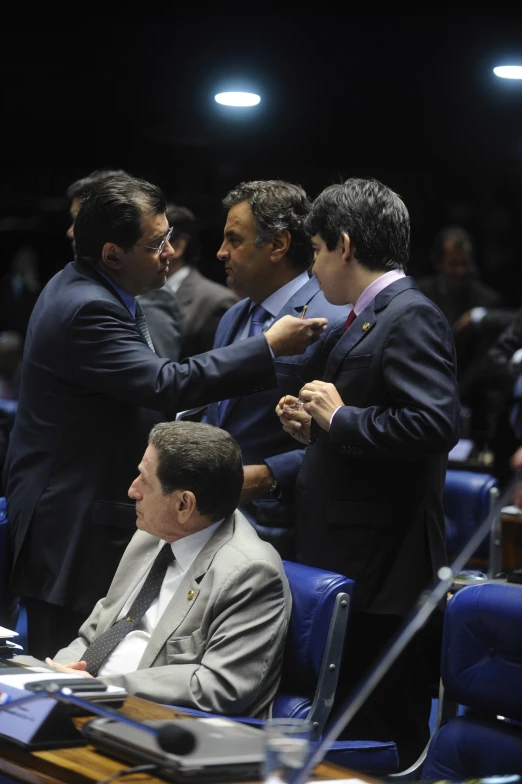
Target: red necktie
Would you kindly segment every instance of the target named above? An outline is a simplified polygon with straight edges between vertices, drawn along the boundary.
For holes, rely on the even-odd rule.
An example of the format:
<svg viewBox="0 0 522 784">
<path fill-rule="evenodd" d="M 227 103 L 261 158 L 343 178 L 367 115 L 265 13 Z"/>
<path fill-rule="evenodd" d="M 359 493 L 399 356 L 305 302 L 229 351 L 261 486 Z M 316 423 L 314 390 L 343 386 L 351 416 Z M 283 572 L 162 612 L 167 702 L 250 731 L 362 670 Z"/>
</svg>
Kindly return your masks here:
<svg viewBox="0 0 522 784">
<path fill-rule="evenodd" d="M 353 308 L 348 315 L 344 328 L 344 332 L 346 331 L 355 319 L 356 317 L 355 311 Z"/>
</svg>

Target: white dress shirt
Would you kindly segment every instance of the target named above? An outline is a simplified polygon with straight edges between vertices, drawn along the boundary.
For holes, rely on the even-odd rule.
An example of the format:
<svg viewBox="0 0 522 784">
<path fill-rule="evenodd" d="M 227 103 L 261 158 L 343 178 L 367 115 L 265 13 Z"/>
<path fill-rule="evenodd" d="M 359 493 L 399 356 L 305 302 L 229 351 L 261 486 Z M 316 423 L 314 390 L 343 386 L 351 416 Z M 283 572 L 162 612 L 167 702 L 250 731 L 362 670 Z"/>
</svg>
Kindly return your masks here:
<svg viewBox="0 0 522 784">
<path fill-rule="evenodd" d="M 135 629 L 127 634 L 99 669 L 98 676 L 103 676 L 128 673 L 136 670 L 154 630 L 179 586 L 185 574 L 205 545 L 223 521 L 221 520 L 202 530 L 171 543 L 175 560 L 168 567 L 158 596 L 153 602 Z M 150 570 L 150 567 L 142 576 L 119 614 L 117 620 L 124 618 L 143 584 Z M 158 547 L 150 566 L 165 543 L 164 540 L 158 540 Z"/>
</svg>

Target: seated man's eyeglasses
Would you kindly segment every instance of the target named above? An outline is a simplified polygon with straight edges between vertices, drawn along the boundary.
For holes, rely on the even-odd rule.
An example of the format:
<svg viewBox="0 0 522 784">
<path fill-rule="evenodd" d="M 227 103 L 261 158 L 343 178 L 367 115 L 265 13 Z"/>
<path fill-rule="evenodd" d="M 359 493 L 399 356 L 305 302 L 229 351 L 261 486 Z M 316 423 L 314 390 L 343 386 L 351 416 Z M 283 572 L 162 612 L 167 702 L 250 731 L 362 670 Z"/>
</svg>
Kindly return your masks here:
<svg viewBox="0 0 522 784">
<path fill-rule="evenodd" d="M 169 228 L 165 236 L 157 246 L 151 246 L 141 245 L 138 243 L 133 243 L 135 245 L 149 249 L 156 252 L 156 253 L 161 254 L 164 248 L 165 244 L 169 241 L 173 231 L 173 227 L 169 227 Z"/>
</svg>

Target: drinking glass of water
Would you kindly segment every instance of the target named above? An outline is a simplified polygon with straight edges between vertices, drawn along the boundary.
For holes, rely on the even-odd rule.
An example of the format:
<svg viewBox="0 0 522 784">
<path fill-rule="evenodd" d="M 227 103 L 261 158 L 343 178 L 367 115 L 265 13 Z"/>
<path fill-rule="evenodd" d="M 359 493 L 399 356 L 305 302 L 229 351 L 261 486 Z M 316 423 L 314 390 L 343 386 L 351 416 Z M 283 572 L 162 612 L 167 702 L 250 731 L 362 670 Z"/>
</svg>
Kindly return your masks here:
<svg viewBox="0 0 522 784">
<path fill-rule="evenodd" d="M 265 725 L 265 756 L 263 768 L 263 779 L 265 784 L 291 784 L 293 779 L 306 762 L 310 749 L 310 743 L 313 729 L 312 724 L 304 719 L 291 719 L 279 718 L 268 720 Z"/>
</svg>

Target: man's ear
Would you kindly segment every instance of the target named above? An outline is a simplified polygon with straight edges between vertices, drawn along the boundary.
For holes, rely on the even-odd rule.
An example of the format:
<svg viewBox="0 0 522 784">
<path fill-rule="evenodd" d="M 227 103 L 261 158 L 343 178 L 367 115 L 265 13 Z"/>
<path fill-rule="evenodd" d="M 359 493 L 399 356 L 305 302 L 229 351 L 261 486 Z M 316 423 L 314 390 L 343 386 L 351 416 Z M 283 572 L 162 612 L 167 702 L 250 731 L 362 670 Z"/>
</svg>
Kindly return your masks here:
<svg viewBox="0 0 522 784">
<path fill-rule="evenodd" d="M 286 232 L 275 234 L 271 242 L 272 250 L 271 248 L 270 257 L 271 261 L 278 262 L 288 253 L 291 243 L 291 235 L 289 231 Z"/>
<path fill-rule="evenodd" d="M 352 255 L 354 257 L 355 249 L 349 236 L 346 232 L 342 232 L 340 239 L 340 248 L 342 257 L 345 262 L 349 260 Z"/>
<path fill-rule="evenodd" d="M 102 265 L 107 267 L 111 271 L 119 271 L 122 266 L 121 258 L 122 250 L 119 246 L 111 242 L 106 242 L 102 248 L 101 257 Z"/>
<path fill-rule="evenodd" d="M 193 492 L 188 490 L 184 490 L 179 493 L 177 501 L 177 505 L 178 517 L 181 524 L 189 520 L 192 515 L 197 508 L 196 498 Z"/>
</svg>

